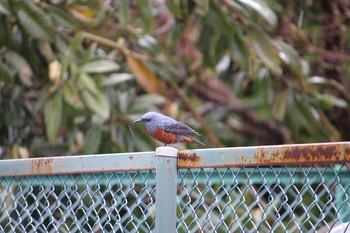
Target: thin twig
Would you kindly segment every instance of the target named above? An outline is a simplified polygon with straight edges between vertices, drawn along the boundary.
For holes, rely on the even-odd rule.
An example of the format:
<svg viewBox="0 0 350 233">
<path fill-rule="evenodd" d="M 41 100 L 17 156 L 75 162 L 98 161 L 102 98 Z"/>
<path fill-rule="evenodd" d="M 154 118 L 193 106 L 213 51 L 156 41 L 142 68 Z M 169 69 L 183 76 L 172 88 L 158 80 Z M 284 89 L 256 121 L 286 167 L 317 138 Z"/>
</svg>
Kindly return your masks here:
<svg viewBox="0 0 350 233">
<path fill-rule="evenodd" d="M 346 54 L 333 51 L 322 49 L 324 48 L 320 48 L 310 44 L 308 46 L 307 44 L 307 49 L 309 52 L 313 52 L 318 53 L 327 58 L 332 59 L 337 59 L 346 61 L 350 61 L 350 56 Z"/>
<path fill-rule="evenodd" d="M 102 37 L 86 32 L 80 32 L 80 33 L 83 38 L 91 40 L 103 45 L 113 48 L 120 52 L 122 55 L 127 56 L 132 56 L 135 58 L 142 59 L 140 60 L 146 61 L 150 59 L 148 56 L 134 52 L 130 50 L 125 46 L 121 43 L 115 42 L 106 38 Z"/>
</svg>

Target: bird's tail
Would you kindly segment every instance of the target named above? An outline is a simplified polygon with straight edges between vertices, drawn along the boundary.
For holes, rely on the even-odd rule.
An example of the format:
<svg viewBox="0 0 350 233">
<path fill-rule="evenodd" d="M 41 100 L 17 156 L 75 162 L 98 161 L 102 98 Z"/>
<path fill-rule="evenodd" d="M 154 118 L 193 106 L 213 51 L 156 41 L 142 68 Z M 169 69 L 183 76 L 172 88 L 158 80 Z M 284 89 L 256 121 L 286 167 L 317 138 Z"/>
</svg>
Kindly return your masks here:
<svg viewBox="0 0 350 233">
<path fill-rule="evenodd" d="M 196 139 L 191 137 L 186 137 L 189 139 L 188 142 L 193 142 L 199 144 L 203 146 L 204 146 L 206 145 L 202 142 Z"/>
</svg>

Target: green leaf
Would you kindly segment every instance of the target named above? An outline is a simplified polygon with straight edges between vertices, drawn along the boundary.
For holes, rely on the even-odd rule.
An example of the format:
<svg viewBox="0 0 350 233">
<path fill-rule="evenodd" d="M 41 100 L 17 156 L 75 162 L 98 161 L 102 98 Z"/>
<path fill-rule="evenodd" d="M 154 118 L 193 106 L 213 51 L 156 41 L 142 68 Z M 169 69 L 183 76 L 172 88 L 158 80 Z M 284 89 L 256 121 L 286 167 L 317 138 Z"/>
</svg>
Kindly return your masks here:
<svg viewBox="0 0 350 233">
<path fill-rule="evenodd" d="M 253 10 L 264 19 L 268 23 L 272 26 L 275 26 L 277 23 L 277 17 L 270 7 L 267 6 L 265 2 L 257 0 L 238 0 L 238 2 Z"/>
<path fill-rule="evenodd" d="M 48 101 L 50 95 L 49 86 L 45 86 L 45 88 L 44 86 L 40 92 L 40 95 L 35 104 L 35 111 L 40 112 L 40 111 L 44 111 L 45 105 Z"/>
<path fill-rule="evenodd" d="M 289 94 L 289 92 L 287 91 L 283 91 L 283 92 L 279 94 L 274 102 L 272 107 L 272 111 L 273 117 L 280 121 L 282 121 L 284 118 L 286 113 Z"/>
<path fill-rule="evenodd" d="M 248 34 L 252 42 L 254 48 L 257 54 L 263 63 L 272 71 L 277 74 L 281 74 L 282 71 L 280 65 L 280 60 L 277 54 L 276 48 L 273 46 L 272 39 L 268 37 L 268 35 L 263 31 L 259 28 L 253 25 L 252 25 L 248 27 Z"/>
<path fill-rule="evenodd" d="M 214 29 L 227 34 L 230 34 L 234 32 L 234 24 L 230 19 L 230 15 L 226 12 L 225 12 L 223 7 L 221 6 L 219 2 L 214 0 L 209 2 L 209 6 L 208 11 L 206 17 L 205 23 L 211 25 Z"/>
<path fill-rule="evenodd" d="M 80 84 L 84 86 L 84 90 L 86 88 L 88 90 L 92 92 L 94 92 L 98 91 L 96 87 L 96 85 L 93 79 L 88 75 L 84 73 L 83 73 L 79 76 L 79 80 Z"/>
<path fill-rule="evenodd" d="M 316 111 L 313 106 L 312 106 L 302 98 L 300 96 L 296 96 L 296 98 L 294 98 L 294 102 L 296 107 L 296 112 L 290 113 L 293 114 L 293 117 L 297 117 L 299 115 L 300 118 L 296 120 L 301 123 L 310 133 L 315 134 L 320 133 L 320 120 L 318 115 Z"/>
<path fill-rule="evenodd" d="M 273 97 L 273 87 L 272 80 L 269 76 L 268 74 L 268 70 L 266 67 L 262 67 L 259 71 L 253 84 L 254 92 L 257 93 L 257 101 L 258 103 L 262 103 L 265 105 L 270 105 L 272 101 Z"/>
<path fill-rule="evenodd" d="M 57 37 L 57 41 L 56 39 L 55 41 L 60 49 L 64 54 L 64 56 L 62 60 L 61 61 L 62 68 L 62 72 L 65 72 L 68 68 L 70 65 L 72 68 L 72 60 L 75 61 L 80 59 L 78 58 L 83 56 L 83 55 L 79 53 L 82 47 L 81 45 L 83 40 L 82 34 L 81 33 L 77 33 L 69 42 L 69 46 L 67 46 L 68 42 L 64 41 L 61 37 Z"/>
<path fill-rule="evenodd" d="M 81 72 L 90 73 L 104 73 L 109 72 L 116 71 L 119 69 L 119 65 L 114 62 L 110 60 L 97 60 L 84 64 L 81 68 Z"/>
<path fill-rule="evenodd" d="M 94 124 L 88 129 L 88 130 L 86 134 L 83 151 L 86 154 L 92 154 L 97 152 L 100 144 L 101 143 L 102 135 L 101 126 Z"/>
<path fill-rule="evenodd" d="M 3 104 L 2 105 L 2 114 L 0 114 L 1 118 L 2 116 L 5 123 L 6 121 L 6 126 L 9 127 L 21 127 L 26 124 L 26 119 L 25 121 L 26 115 L 25 108 L 19 99 L 17 99 L 13 101 L 9 101 Z"/>
<path fill-rule="evenodd" d="M 325 109 L 329 109 L 332 107 L 347 108 L 348 106 L 347 102 L 344 100 L 333 95 L 327 94 L 314 94 L 313 97 L 316 101 L 319 106 Z"/>
<path fill-rule="evenodd" d="M 159 50 L 157 49 L 159 49 L 157 40 L 153 37 L 149 35 L 144 35 L 146 36 L 140 37 L 137 41 L 137 43 L 142 47 L 146 49 L 151 52 L 153 51 L 154 52 Z"/>
<path fill-rule="evenodd" d="M 166 80 L 177 80 L 178 78 L 178 72 L 176 68 L 175 68 L 173 64 L 169 63 L 164 60 L 159 59 L 155 60 L 157 59 L 153 60 L 151 60 L 147 63 L 152 71 L 156 71 L 157 74 Z"/>
<path fill-rule="evenodd" d="M 83 41 L 83 37 L 81 33 L 77 33 L 73 38 L 73 39 L 70 40 L 69 48 L 67 52 L 68 55 L 72 56 L 77 53 L 78 53 L 79 49 L 81 49 L 82 46 L 81 45 Z"/>
<path fill-rule="evenodd" d="M 163 104 L 166 102 L 166 98 L 164 96 L 155 94 L 147 94 L 140 97 L 136 100 L 134 104 L 129 111 L 132 112 L 144 112 L 153 107 L 151 106 Z"/>
<path fill-rule="evenodd" d="M 136 1 L 139 8 L 142 19 L 143 27 L 143 31 L 146 33 L 151 33 L 152 31 L 152 21 L 154 17 L 153 14 L 151 6 L 151 2 L 148 0 L 138 0 Z"/>
<path fill-rule="evenodd" d="M 78 21 L 73 17 L 66 11 L 62 10 L 56 6 L 50 5 L 49 10 L 49 12 L 55 22 L 57 22 L 59 25 L 73 29 L 76 29 L 79 25 Z"/>
<path fill-rule="evenodd" d="M 10 9 L 8 3 L 8 1 L 7 0 L 3 0 L 1 1 L 0 2 L 0 14 L 9 15 L 10 13 Z"/>
<path fill-rule="evenodd" d="M 57 93 L 56 93 L 54 97 L 49 101 L 47 102 L 45 106 L 44 113 L 46 128 L 46 132 L 50 143 L 54 144 L 56 141 L 58 130 L 59 130 L 62 118 L 62 98 L 61 94 Z"/>
<path fill-rule="evenodd" d="M 11 71 L 10 67 L 9 67 L 5 64 L 0 61 L 0 76 L 3 81 L 8 84 L 12 84 L 14 82 L 14 78 L 13 75 L 15 73 Z"/>
<path fill-rule="evenodd" d="M 189 11 L 188 1 L 186 0 L 168 0 L 170 1 L 165 1 L 166 4 L 171 13 L 179 20 L 181 20 L 185 18 L 188 15 Z"/>
<path fill-rule="evenodd" d="M 246 71 L 248 71 L 249 67 L 249 52 L 246 44 L 241 33 L 234 33 L 229 41 L 229 53 L 232 58 L 240 67 L 242 69 Z"/>
<path fill-rule="evenodd" d="M 317 86 L 324 86 L 328 88 L 333 88 L 333 87 L 339 90 L 345 97 L 345 98 L 350 100 L 350 94 L 344 85 L 343 85 L 339 82 L 333 79 L 330 79 L 318 76 L 312 76 L 307 79 L 307 83 L 310 84 Z"/>
<path fill-rule="evenodd" d="M 119 8 L 118 13 L 121 26 L 124 27 L 128 26 L 129 22 L 129 18 L 130 14 L 129 9 L 129 1 L 127 0 L 122 0 L 118 1 L 118 3 Z"/>
<path fill-rule="evenodd" d="M 103 85 L 106 86 L 111 86 L 119 84 L 130 80 L 134 79 L 133 75 L 132 75 L 128 73 L 114 73 L 104 79 L 103 81 Z"/>
<path fill-rule="evenodd" d="M 30 86 L 34 83 L 32 83 L 33 72 L 29 64 L 25 59 L 24 57 L 23 57 L 19 54 L 15 52 L 9 51 L 4 56 L 6 61 L 11 67 L 15 68 L 15 71 L 19 73 L 18 74 L 22 83 L 26 86 Z"/>
<path fill-rule="evenodd" d="M 303 72 L 302 68 L 301 59 L 298 54 L 298 53 L 293 47 L 286 43 L 280 40 L 275 40 L 274 43 L 279 50 L 279 56 L 284 63 L 291 68 L 292 71 L 299 76 L 303 76 Z"/>
<path fill-rule="evenodd" d="M 17 16 L 19 22 L 27 33 L 35 38 L 49 41 L 53 41 L 55 34 L 54 28 L 50 19 L 49 15 L 45 13 L 42 9 L 38 7 L 31 1 L 16 1 L 15 4 L 16 4 Z"/>
<path fill-rule="evenodd" d="M 94 93 L 87 90 L 84 90 L 82 94 L 83 99 L 82 99 L 86 106 L 91 110 L 105 119 L 109 118 L 110 112 L 110 105 L 106 97 L 100 92 L 96 92 Z"/>
<path fill-rule="evenodd" d="M 64 86 L 62 90 L 63 91 L 63 95 L 65 102 L 77 109 L 81 110 L 84 109 L 84 104 L 83 104 L 79 95 L 79 90 L 71 83 L 73 82 L 67 82 Z"/>
</svg>

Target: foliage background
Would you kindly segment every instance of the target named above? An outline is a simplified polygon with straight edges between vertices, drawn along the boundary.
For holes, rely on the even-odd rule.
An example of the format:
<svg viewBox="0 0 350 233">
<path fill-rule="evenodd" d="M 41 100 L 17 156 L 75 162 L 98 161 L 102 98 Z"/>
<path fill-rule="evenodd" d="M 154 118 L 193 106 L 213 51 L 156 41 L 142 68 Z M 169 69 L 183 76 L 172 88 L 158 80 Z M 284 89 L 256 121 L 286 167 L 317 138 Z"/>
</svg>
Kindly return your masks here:
<svg viewBox="0 0 350 233">
<path fill-rule="evenodd" d="M 346 1 L 288 1 L 264 0 L 176 1 L 147 0 L 69 1 L 19 1 L 1 0 L 0 6 L 0 158 L 17 158 L 60 155 L 153 150 L 158 144 L 149 137 L 142 126 L 133 127 L 134 137 L 129 128 L 130 122 L 149 110 L 158 111 L 189 124 L 202 134 L 201 139 L 210 147 L 316 142 L 350 140 L 350 75 L 349 68 L 350 30 L 350 4 Z"/>
</svg>

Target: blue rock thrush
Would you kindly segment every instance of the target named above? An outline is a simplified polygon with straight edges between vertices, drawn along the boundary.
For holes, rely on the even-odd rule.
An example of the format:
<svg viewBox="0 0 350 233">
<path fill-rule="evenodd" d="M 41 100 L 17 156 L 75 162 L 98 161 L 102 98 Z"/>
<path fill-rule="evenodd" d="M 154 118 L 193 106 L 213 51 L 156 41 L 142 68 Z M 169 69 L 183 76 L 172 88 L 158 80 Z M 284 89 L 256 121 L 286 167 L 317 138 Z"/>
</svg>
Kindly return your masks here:
<svg viewBox="0 0 350 233">
<path fill-rule="evenodd" d="M 201 145 L 205 145 L 204 143 L 192 137 L 192 136 L 196 135 L 197 137 L 201 135 L 183 123 L 175 120 L 169 117 L 159 113 L 153 112 L 146 112 L 142 117 L 142 118 L 134 121 L 133 123 L 143 122 L 149 134 L 155 139 L 165 144 L 166 145 L 180 142 L 191 143 L 196 143 Z"/>
</svg>

